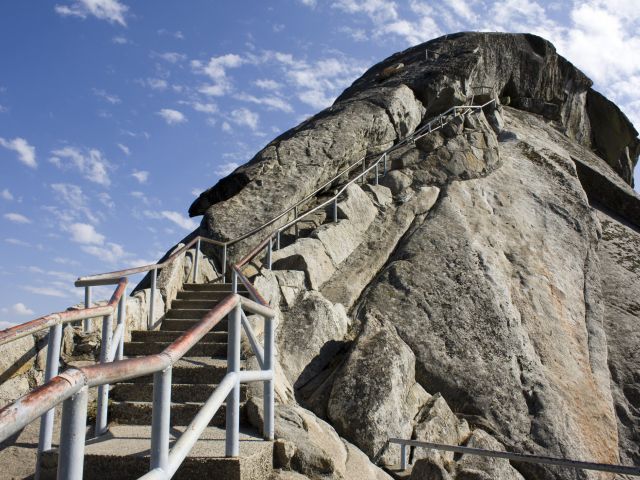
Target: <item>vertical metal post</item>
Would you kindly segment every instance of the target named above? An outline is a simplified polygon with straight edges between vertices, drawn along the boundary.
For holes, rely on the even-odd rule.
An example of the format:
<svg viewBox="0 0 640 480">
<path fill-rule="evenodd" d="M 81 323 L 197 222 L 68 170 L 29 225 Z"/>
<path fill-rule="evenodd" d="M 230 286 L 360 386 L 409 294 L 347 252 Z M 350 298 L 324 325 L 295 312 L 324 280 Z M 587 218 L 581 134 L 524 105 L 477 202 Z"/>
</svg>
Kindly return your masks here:
<svg viewBox="0 0 640 480">
<path fill-rule="evenodd" d="M 294 228 L 295 238 L 297 239 L 299 235 L 299 230 L 297 221 L 298 215 L 298 208 L 296 205 L 294 208 L 294 222 L 295 220 Z"/>
<path fill-rule="evenodd" d="M 90 308 L 91 306 L 91 287 L 89 286 L 85 286 L 85 308 Z M 83 320 L 83 330 L 87 333 L 92 331 L 92 323 L 91 318 L 87 318 Z"/>
<path fill-rule="evenodd" d="M 122 360 L 123 356 L 123 352 L 124 340 L 126 332 L 126 302 L 127 298 L 126 291 L 126 286 L 119 302 L 118 311 L 117 324 L 118 326 L 122 325 L 122 334 L 120 338 L 116 353 L 115 360 Z"/>
<path fill-rule="evenodd" d="M 387 172 L 387 154 L 385 153 L 383 157 L 383 176 L 386 176 Z"/>
<path fill-rule="evenodd" d="M 280 230 L 277 231 L 276 244 L 276 250 L 279 250 L 281 247 L 281 234 Z"/>
<path fill-rule="evenodd" d="M 263 407 L 264 411 L 264 418 L 263 435 L 266 440 L 274 440 L 274 434 L 274 356 L 275 350 L 274 346 L 275 342 L 275 327 L 273 318 L 264 317 L 264 370 L 271 370 L 272 374 L 270 380 L 264 381 L 263 388 L 264 390 L 263 395 L 264 403 Z"/>
<path fill-rule="evenodd" d="M 201 240 L 202 239 L 198 238 L 196 246 L 196 249 L 194 257 L 193 278 L 193 283 L 197 283 L 197 279 L 199 263 L 199 259 L 201 244 Z"/>
<path fill-rule="evenodd" d="M 270 271 L 272 268 L 272 258 L 273 244 L 273 240 L 272 236 L 269 240 L 267 248 L 267 259 L 266 264 L 267 262 L 267 267 Z"/>
<path fill-rule="evenodd" d="M 44 382 L 46 383 L 58 374 L 62 332 L 62 324 L 57 324 L 50 328 L 49 333 Z M 51 449 L 55 410 L 51 409 L 41 416 L 38 449 L 38 458 L 36 468 L 36 478 L 38 478 L 40 469 L 42 453 Z"/>
<path fill-rule="evenodd" d="M 240 382 L 236 375 L 236 382 L 233 388 L 227 397 L 226 404 L 226 431 L 225 456 L 230 457 L 237 457 L 239 454 L 239 414 Z M 240 368 L 241 306 L 239 303 L 228 316 L 228 353 L 227 357 L 228 365 L 227 372 L 239 374 Z"/>
<path fill-rule="evenodd" d="M 107 417 L 109 388 L 108 384 L 98 386 L 95 437 L 99 436 L 103 434 L 107 431 Z M 113 319 L 112 315 L 103 316 L 102 333 L 102 337 L 100 353 L 100 363 L 103 364 L 107 362 L 109 353 L 111 349 Z"/>
<path fill-rule="evenodd" d="M 152 330 L 154 327 L 155 317 L 154 313 L 155 307 L 156 283 L 157 283 L 157 268 L 154 268 L 151 272 L 151 282 L 150 301 L 148 323 L 148 330 Z"/>
<path fill-rule="evenodd" d="M 375 185 L 378 185 L 379 183 L 379 165 L 377 162 L 375 165 Z"/>
<path fill-rule="evenodd" d="M 366 169 L 366 160 L 364 157 L 362 160 L 362 169 L 361 184 L 364 184 L 366 180 L 365 177 L 366 177 L 365 173 Z"/>
<path fill-rule="evenodd" d="M 407 468 L 407 445 L 405 444 L 401 444 L 400 447 L 400 456 L 401 454 L 400 463 L 400 470 L 406 470 Z"/>
<path fill-rule="evenodd" d="M 333 221 L 336 222 L 338 221 L 338 197 L 336 196 L 333 203 Z"/>
<path fill-rule="evenodd" d="M 234 268 L 234 270 L 232 270 L 232 293 L 236 294 L 238 291 L 238 280 L 237 273 Z"/>
<path fill-rule="evenodd" d="M 226 276 L 227 256 L 227 246 L 226 242 L 223 246 L 222 270 L 222 283 L 226 283 Z"/>
<path fill-rule="evenodd" d="M 61 480 L 81 480 L 83 476 L 84 450 L 87 411 L 88 391 L 88 387 L 83 387 L 80 391 L 64 401 L 63 406 L 57 474 L 57 478 Z"/>
<path fill-rule="evenodd" d="M 154 373 L 153 396 L 152 423 L 152 431 L 150 459 L 151 470 L 156 468 L 160 468 L 166 471 L 168 464 L 170 429 L 171 386 L 172 371 L 172 367 L 168 366 L 164 371 Z"/>
</svg>

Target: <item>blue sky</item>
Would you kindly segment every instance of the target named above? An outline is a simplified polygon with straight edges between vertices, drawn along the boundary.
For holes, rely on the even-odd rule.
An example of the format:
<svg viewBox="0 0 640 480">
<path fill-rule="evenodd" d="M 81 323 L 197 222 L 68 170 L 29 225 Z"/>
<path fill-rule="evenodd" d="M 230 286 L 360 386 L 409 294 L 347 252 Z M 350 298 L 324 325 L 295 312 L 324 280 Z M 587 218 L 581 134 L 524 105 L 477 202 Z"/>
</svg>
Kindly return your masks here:
<svg viewBox="0 0 640 480">
<path fill-rule="evenodd" d="M 186 212 L 194 197 L 247 159 L 276 136 L 327 105 L 369 66 L 406 47 L 448 33 L 463 30 L 530 31 L 545 36 L 597 83 L 595 87 L 617 102 L 636 124 L 640 124 L 640 34 L 640 11 L 629 0 L 542 2 L 523 0 L 454 0 L 428 1 L 354 0 L 210 1 L 56 0 L 4 0 L 0 5 L 0 324 L 18 323 L 75 304 L 82 294 L 72 286 L 75 277 L 155 261 L 173 244 L 197 225 L 199 219 L 189 219 Z"/>
</svg>

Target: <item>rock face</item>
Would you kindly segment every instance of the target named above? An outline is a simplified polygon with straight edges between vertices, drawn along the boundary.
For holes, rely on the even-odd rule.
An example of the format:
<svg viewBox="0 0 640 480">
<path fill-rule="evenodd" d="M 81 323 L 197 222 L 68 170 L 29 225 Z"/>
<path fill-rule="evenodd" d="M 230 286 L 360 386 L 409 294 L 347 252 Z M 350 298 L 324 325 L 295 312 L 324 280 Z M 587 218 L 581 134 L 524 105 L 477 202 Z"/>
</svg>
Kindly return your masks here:
<svg viewBox="0 0 640 480">
<path fill-rule="evenodd" d="M 591 89 L 591 81 L 540 38 L 530 35 L 467 33 L 443 37 L 396 54 L 371 68 L 327 109 L 273 141 L 252 160 L 207 191 L 190 208 L 191 215 L 204 215 L 202 229 L 214 238 L 234 238 L 296 203 L 363 155 L 378 154 L 451 106 L 500 99 L 477 113 L 451 119 L 443 128 L 402 145 L 387 156 L 390 172 L 368 185 L 351 185 L 338 204 L 338 219 L 324 210 L 305 227 L 303 239 L 288 235 L 282 249 L 273 252 L 273 272 L 255 258 L 250 271 L 257 286 L 277 310 L 279 422 L 279 478 L 359 478 L 336 446 L 342 438 L 369 478 L 384 478 L 372 464 L 387 465 L 399 462 L 399 447 L 387 441 L 394 437 L 610 463 L 640 463 L 640 289 L 640 198 L 632 189 L 632 174 L 640 149 L 636 130 L 616 106 Z M 409 457 L 415 465 L 410 478 L 547 480 L 610 479 L 611 475 L 522 463 L 515 468 L 508 462 L 414 448 Z M 230 255 L 237 257 L 262 240 L 262 233 L 236 246 Z M 346 181 L 342 178 L 308 201 L 321 203 Z"/>
</svg>

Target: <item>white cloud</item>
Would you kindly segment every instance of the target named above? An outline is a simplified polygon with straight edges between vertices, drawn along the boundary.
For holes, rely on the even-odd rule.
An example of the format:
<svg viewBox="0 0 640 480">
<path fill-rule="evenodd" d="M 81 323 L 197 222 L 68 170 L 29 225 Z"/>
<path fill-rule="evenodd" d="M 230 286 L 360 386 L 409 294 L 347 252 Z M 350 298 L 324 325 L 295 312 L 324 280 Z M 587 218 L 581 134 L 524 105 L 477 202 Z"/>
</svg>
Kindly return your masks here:
<svg viewBox="0 0 640 480">
<path fill-rule="evenodd" d="M 232 132 L 232 128 L 230 124 L 226 121 L 224 121 L 221 125 L 221 129 L 226 133 L 230 133 Z"/>
<path fill-rule="evenodd" d="M 226 176 L 233 172 L 234 170 L 240 166 L 237 162 L 226 162 L 218 167 L 215 171 L 215 173 L 221 176 Z"/>
<path fill-rule="evenodd" d="M 160 29 L 157 31 L 158 35 L 165 36 L 170 36 L 177 39 L 182 40 L 184 39 L 184 34 L 180 31 L 174 31 L 176 32 L 165 30 L 167 29 Z"/>
<path fill-rule="evenodd" d="M 46 296 L 56 297 L 63 298 L 68 297 L 68 293 L 61 290 L 62 289 L 52 287 L 44 286 L 36 286 L 28 285 L 21 287 L 25 290 L 35 294 Z"/>
<path fill-rule="evenodd" d="M 294 112 L 292 106 L 285 100 L 280 97 L 275 96 L 259 97 L 254 96 L 246 93 L 242 93 L 235 96 L 236 99 L 243 101 L 266 106 L 267 107 L 272 110 L 279 110 L 288 113 Z"/>
<path fill-rule="evenodd" d="M 279 90 L 282 86 L 282 84 L 274 80 L 270 79 L 259 79 L 254 82 L 254 85 L 261 89 L 275 91 Z"/>
<path fill-rule="evenodd" d="M 21 214 L 17 213 L 7 213 L 3 215 L 4 218 L 14 223 L 23 224 L 30 224 L 31 220 L 25 216 Z"/>
<path fill-rule="evenodd" d="M 12 238 L 5 238 L 4 240 L 6 243 L 18 246 L 31 247 L 31 245 L 27 242 L 18 239 Z"/>
<path fill-rule="evenodd" d="M 196 197 L 197 197 L 201 194 L 203 190 L 198 188 L 194 188 L 191 190 L 191 194 Z"/>
<path fill-rule="evenodd" d="M 4 113 L 8 112 L 8 108 L 4 106 L 1 103 L 0 106 L 0 113 Z"/>
<path fill-rule="evenodd" d="M 121 245 L 114 243 L 108 243 L 104 246 L 88 245 L 81 247 L 84 252 L 96 257 L 105 262 L 112 264 L 116 264 L 121 261 L 129 255 Z"/>
<path fill-rule="evenodd" d="M 0 193 L 0 197 L 5 200 L 10 201 L 12 201 L 14 198 L 10 191 L 9 190 L 5 188 Z"/>
<path fill-rule="evenodd" d="M 82 244 L 99 245 L 104 245 L 105 236 L 97 232 L 93 226 L 93 225 L 81 223 L 74 223 L 69 226 L 68 230 L 72 237 L 72 241 Z"/>
<path fill-rule="evenodd" d="M 129 7 L 118 0 L 77 0 L 70 4 L 58 5 L 54 7 L 56 12 L 62 16 L 72 16 L 84 19 L 89 16 L 93 16 L 99 19 L 108 21 L 110 23 L 116 23 L 122 26 L 126 26 L 125 16 Z"/>
<path fill-rule="evenodd" d="M 231 120 L 235 123 L 240 126 L 245 126 L 249 128 L 254 131 L 258 129 L 259 116 L 258 114 L 248 109 L 244 108 L 240 108 L 232 111 L 231 114 Z"/>
<path fill-rule="evenodd" d="M 193 109 L 199 112 L 211 114 L 216 113 L 218 110 L 217 104 L 211 103 L 191 102 L 193 103 L 189 104 L 191 105 Z"/>
<path fill-rule="evenodd" d="M 66 205 L 67 209 L 59 209 L 55 207 L 43 207 L 48 211 L 57 217 L 61 223 L 70 223 L 79 220 L 82 214 L 92 223 L 98 223 L 98 219 L 92 209 L 88 208 L 88 200 L 79 186 L 73 184 L 63 183 L 51 184 L 54 194 L 58 201 Z M 98 194 L 99 197 L 104 194 Z"/>
<path fill-rule="evenodd" d="M 304 5 L 313 8 L 317 5 L 317 0 L 298 0 Z"/>
<path fill-rule="evenodd" d="M 117 145 L 120 150 L 126 155 L 129 156 L 131 153 L 129 147 L 126 146 L 126 145 L 119 143 Z"/>
<path fill-rule="evenodd" d="M 24 164 L 31 168 L 36 168 L 37 166 L 35 148 L 28 143 L 24 138 L 17 137 L 11 140 L 7 140 L 1 137 L 0 138 L 0 146 L 1 146 L 7 149 L 15 151 L 18 155 L 18 159 Z"/>
<path fill-rule="evenodd" d="M 34 311 L 26 306 L 25 304 L 19 302 L 8 308 L 3 308 L 1 312 L 17 315 L 24 316 L 33 315 Z"/>
<path fill-rule="evenodd" d="M 212 96 L 220 96 L 224 95 L 232 90 L 232 84 L 227 75 L 227 69 L 238 68 L 247 61 L 237 54 L 227 54 L 216 57 L 211 57 L 209 61 L 205 64 L 198 60 L 191 61 L 191 67 L 198 73 L 203 74 L 209 77 L 213 83 L 202 86 L 199 90 L 201 93 Z"/>
<path fill-rule="evenodd" d="M 180 124 L 188 121 L 185 115 L 179 111 L 172 109 L 167 109 L 165 108 L 156 113 L 165 120 L 168 125 Z"/>
<path fill-rule="evenodd" d="M 48 160 L 59 168 L 65 169 L 72 168 L 80 172 L 89 181 L 105 186 L 110 186 L 109 170 L 111 166 L 107 159 L 103 157 L 102 153 L 96 149 L 90 149 L 83 153 L 79 148 L 68 146 L 63 148 L 51 151 L 53 156 Z"/>
<path fill-rule="evenodd" d="M 146 83 L 151 89 L 156 90 L 164 90 L 169 87 L 168 86 L 168 82 L 166 80 L 157 78 L 147 78 Z"/>
<path fill-rule="evenodd" d="M 96 96 L 104 100 L 113 105 L 121 103 L 121 99 L 116 95 L 115 94 L 111 94 L 102 89 L 98 89 L 94 88 L 92 90 L 95 96 Z"/>
<path fill-rule="evenodd" d="M 164 52 L 166 53 L 156 54 L 154 55 L 168 62 L 173 64 L 186 60 L 187 56 L 184 54 L 179 53 L 175 52 Z"/>
<path fill-rule="evenodd" d="M 180 227 L 186 230 L 192 231 L 196 229 L 199 225 L 199 223 L 191 218 L 186 217 L 179 213 L 174 211 L 161 211 L 160 214 L 163 217 L 169 220 Z"/>
<path fill-rule="evenodd" d="M 124 45 L 130 43 L 128 39 L 126 37 L 122 36 L 114 36 L 112 39 L 112 43 L 119 45 Z"/>
<path fill-rule="evenodd" d="M 135 171 L 130 175 L 133 177 L 141 184 L 143 184 L 147 183 L 149 175 L 149 171 Z"/>
</svg>

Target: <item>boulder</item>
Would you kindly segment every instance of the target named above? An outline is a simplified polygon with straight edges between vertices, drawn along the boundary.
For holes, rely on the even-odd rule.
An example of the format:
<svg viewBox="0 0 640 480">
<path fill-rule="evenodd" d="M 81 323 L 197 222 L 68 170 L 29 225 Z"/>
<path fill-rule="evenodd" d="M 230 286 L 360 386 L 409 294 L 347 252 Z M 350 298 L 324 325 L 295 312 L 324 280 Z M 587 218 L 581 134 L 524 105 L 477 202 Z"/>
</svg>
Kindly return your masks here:
<svg viewBox="0 0 640 480">
<path fill-rule="evenodd" d="M 417 460 L 411 471 L 410 480 L 452 480 L 452 477 L 446 469 L 439 463 L 435 462 L 429 458 L 422 458 Z"/>
<path fill-rule="evenodd" d="M 272 268 L 275 270 L 296 270 L 303 271 L 306 276 L 306 283 L 310 289 L 318 290 L 325 281 L 329 279 L 335 270 L 335 266 L 320 240 L 313 238 L 301 238 L 294 243 L 286 247 L 272 253 Z"/>
<path fill-rule="evenodd" d="M 381 184 L 386 187 L 389 188 L 394 196 L 398 195 L 402 193 L 411 186 L 412 180 L 410 176 L 406 173 L 399 170 L 394 170 L 390 172 L 382 179 Z"/>
<path fill-rule="evenodd" d="M 353 224 L 362 230 L 366 230 L 377 214 L 377 210 L 373 203 L 360 186 L 355 183 L 348 186 L 343 197 L 339 197 L 338 210 L 338 218 L 352 220 Z"/>
<path fill-rule="evenodd" d="M 456 480 L 524 480 L 524 477 L 505 459 L 493 458 L 467 454 L 463 454 L 457 462 L 456 466 L 457 470 Z M 475 429 L 469 438 L 465 446 L 474 448 L 497 451 L 505 451 L 504 447 L 500 443 L 487 433 L 480 429 Z"/>
<path fill-rule="evenodd" d="M 381 207 L 385 207 L 393 203 L 393 199 L 392 194 L 390 189 L 382 185 L 375 185 L 367 184 L 364 188 L 366 192 L 370 192 L 373 196 L 375 202 Z"/>
</svg>

